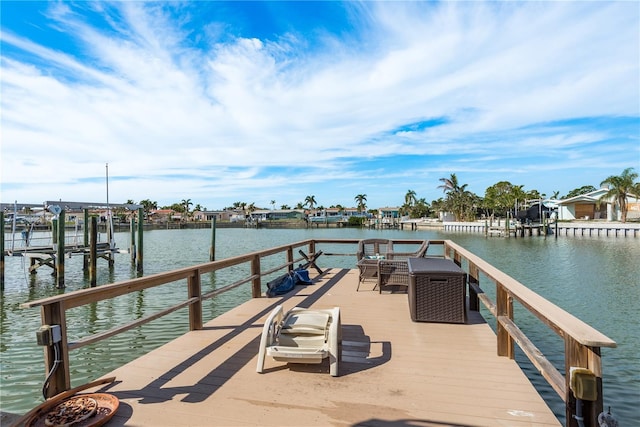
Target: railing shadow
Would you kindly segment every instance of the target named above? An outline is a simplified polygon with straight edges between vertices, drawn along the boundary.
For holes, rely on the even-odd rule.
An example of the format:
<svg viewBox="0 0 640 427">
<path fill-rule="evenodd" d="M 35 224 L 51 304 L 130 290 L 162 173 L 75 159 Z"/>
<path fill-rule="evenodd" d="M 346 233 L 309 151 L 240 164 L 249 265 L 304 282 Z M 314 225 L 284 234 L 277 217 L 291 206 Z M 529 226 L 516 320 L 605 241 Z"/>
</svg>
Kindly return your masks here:
<svg viewBox="0 0 640 427">
<path fill-rule="evenodd" d="M 262 318 L 273 310 L 276 306 L 289 299 L 301 296 L 296 292 L 292 292 L 281 297 L 272 298 L 273 302 L 239 325 L 229 326 L 229 332 L 173 367 L 145 386 L 137 390 L 127 390 L 109 391 L 116 383 L 104 387 L 99 391 L 111 393 L 119 398 L 141 397 L 140 404 L 154 404 L 171 400 L 177 395 L 185 395 L 180 401 L 190 403 L 196 403 L 204 401 L 218 390 L 257 355 L 262 327 L 254 325 Z M 171 387 L 167 385 L 193 365 L 199 362 L 241 334 L 252 329 L 259 331 L 257 335 L 232 355 L 225 358 L 223 362 L 210 371 L 206 373 L 196 383 L 186 386 Z M 341 269 L 297 305 L 301 307 L 310 307 L 324 294 L 347 274 L 348 269 Z M 328 270 L 318 277 L 324 276 L 332 270 Z M 313 285 L 305 287 L 305 291 L 311 289 Z M 210 329 L 222 329 L 217 327 Z"/>
</svg>

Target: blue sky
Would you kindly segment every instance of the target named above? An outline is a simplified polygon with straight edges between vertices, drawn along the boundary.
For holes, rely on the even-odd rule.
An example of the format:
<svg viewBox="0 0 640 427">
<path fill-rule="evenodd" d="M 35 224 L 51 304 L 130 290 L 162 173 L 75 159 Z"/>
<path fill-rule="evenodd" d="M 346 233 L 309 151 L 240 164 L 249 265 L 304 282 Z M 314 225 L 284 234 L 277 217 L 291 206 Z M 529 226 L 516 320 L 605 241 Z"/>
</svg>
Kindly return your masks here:
<svg viewBox="0 0 640 427">
<path fill-rule="evenodd" d="M 217 2 L 213 1 L 167 2 L 47 2 L 1 1 L 1 202 L 39 203 L 48 200 L 99 202 L 106 200 L 105 174 L 108 163 L 110 202 L 150 199 L 163 206 L 186 199 L 210 209 L 220 209 L 236 202 L 254 203 L 260 207 L 295 205 L 312 194 L 319 205 L 354 206 L 357 194 L 366 194 L 368 208 L 401 205 L 409 189 L 428 202 L 443 197 L 439 179 L 455 173 L 461 185 L 483 197 L 486 188 L 502 180 L 549 195 L 599 183 L 631 166 L 640 172 L 640 9 L 637 2 Z"/>
</svg>

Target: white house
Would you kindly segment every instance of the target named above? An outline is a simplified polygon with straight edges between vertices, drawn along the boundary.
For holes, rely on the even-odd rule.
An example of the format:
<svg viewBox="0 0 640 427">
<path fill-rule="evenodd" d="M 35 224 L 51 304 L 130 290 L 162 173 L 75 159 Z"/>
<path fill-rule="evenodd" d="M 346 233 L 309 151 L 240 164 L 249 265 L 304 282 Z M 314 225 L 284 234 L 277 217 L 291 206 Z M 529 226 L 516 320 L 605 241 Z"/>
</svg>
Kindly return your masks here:
<svg viewBox="0 0 640 427">
<path fill-rule="evenodd" d="M 566 199 L 557 201 L 559 220 L 577 220 L 605 219 L 608 221 L 620 220 L 621 216 L 621 211 L 617 205 L 614 212 L 614 200 L 601 201 L 600 198 L 609 191 L 608 188 L 601 188 L 591 192 Z M 633 219 L 640 218 L 640 202 L 637 197 L 628 195 L 627 200 L 628 208 L 627 219 Z"/>
</svg>

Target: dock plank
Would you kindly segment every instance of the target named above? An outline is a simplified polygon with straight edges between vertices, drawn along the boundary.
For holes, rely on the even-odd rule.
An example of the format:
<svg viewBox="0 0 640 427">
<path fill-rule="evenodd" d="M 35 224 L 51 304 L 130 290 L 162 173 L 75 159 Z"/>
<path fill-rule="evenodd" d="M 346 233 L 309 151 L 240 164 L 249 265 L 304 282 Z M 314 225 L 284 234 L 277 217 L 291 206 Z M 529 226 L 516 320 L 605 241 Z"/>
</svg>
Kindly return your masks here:
<svg viewBox="0 0 640 427">
<path fill-rule="evenodd" d="M 116 375 L 117 381 L 110 386 L 95 390 L 112 393 L 120 399 L 121 407 L 108 425 L 137 426 L 209 426 L 213 425 L 236 426 L 379 426 L 402 425 L 441 426 L 559 426 L 559 422 L 514 361 L 496 356 L 496 339 L 492 330 L 477 313 L 470 313 L 467 325 L 411 322 L 406 294 L 379 293 L 362 285 L 357 293 L 358 270 L 329 269 L 310 286 L 296 288 L 295 293 L 279 298 L 253 299 L 208 322 L 202 330 L 190 332 L 106 375 Z M 267 358 L 263 375 L 255 372 L 260 334 L 265 319 L 276 304 L 283 304 L 286 310 L 295 306 L 323 308 L 340 306 L 343 329 L 343 356 L 339 377 L 330 377 L 328 362 L 318 365 L 290 365 Z"/>
</svg>

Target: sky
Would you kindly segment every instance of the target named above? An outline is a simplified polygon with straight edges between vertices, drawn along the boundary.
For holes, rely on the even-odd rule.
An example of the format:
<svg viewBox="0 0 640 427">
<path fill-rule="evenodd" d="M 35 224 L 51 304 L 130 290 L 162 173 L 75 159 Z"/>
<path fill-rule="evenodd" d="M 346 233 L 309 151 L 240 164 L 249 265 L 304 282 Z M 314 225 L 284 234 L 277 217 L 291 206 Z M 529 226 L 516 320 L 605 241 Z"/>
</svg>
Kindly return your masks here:
<svg viewBox="0 0 640 427">
<path fill-rule="evenodd" d="M 489 186 L 504 181 L 551 196 L 589 185 L 597 188 L 603 180 L 630 167 L 640 173 L 640 8 L 637 2 L 491 2 L 317 1 L 313 2 L 133 1 L 0 1 L 0 84 L 1 202 L 36 203 L 52 200 L 120 203 L 149 199 L 163 206 L 187 200 L 213 211 L 241 202 L 265 208 L 297 205 L 312 195 L 318 206 L 356 206 L 355 196 L 365 194 L 367 208 L 400 206 L 409 190 L 429 203 L 444 196 L 440 179 L 456 174 L 459 183 L 481 197 Z"/>
</svg>

